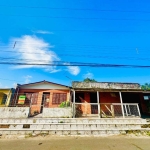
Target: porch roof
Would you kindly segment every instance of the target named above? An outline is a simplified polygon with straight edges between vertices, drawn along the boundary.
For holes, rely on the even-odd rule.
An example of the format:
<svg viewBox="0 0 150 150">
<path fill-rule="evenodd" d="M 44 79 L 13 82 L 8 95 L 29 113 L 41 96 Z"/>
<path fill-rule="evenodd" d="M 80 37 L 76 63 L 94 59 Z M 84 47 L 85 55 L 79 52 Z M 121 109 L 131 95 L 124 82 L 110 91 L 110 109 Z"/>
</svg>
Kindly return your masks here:
<svg viewBox="0 0 150 150">
<path fill-rule="evenodd" d="M 113 82 L 78 82 L 74 81 L 73 83 L 72 81 L 72 88 L 76 90 L 93 90 L 104 91 L 108 90 L 109 92 L 110 90 L 113 91 L 111 90 L 116 91 L 114 90 L 118 91 L 122 90 L 129 91 L 133 90 L 134 91 L 141 91 L 141 87 L 140 84 L 136 83 L 129 83 Z"/>
<path fill-rule="evenodd" d="M 150 93 L 150 91 L 146 91 L 141 89 L 107 89 L 93 88 L 94 89 L 90 88 L 91 89 L 85 88 L 86 89 L 78 88 L 72 88 L 72 90 L 84 92 L 97 92 L 95 91 L 102 92 L 135 92 L 139 93 L 137 92 L 142 93 Z"/>
</svg>

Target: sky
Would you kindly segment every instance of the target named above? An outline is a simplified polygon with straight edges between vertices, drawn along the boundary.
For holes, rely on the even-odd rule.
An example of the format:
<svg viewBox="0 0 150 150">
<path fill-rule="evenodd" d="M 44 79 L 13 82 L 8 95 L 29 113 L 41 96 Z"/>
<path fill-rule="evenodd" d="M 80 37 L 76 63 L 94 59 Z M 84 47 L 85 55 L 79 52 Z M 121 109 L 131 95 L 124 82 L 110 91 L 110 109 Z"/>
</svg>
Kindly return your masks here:
<svg viewBox="0 0 150 150">
<path fill-rule="evenodd" d="M 72 66 L 75 62 L 82 63 L 114 64 L 121 65 L 133 65 L 146 66 L 150 65 L 150 9 L 150 0 L 131 0 L 133 1 L 126 0 L 122 1 L 118 0 L 60 0 L 44 0 L 40 1 L 34 0 L 14 0 L 1 0 L 0 3 L 0 65 L 0 88 L 6 88 L 15 87 L 16 84 L 23 84 L 36 82 L 45 80 L 61 84 L 70 85 L 72 81 L 82 81 L 88 77 L 100 82 L 134 82 L 142 84 L 150 82 L 150 69 L 148 68 L 97 67 L 83 66 L 78 65 Z M 29 65 L 21 65 L 18 63 L 25 63 Z M 62 67 L 57 64 L 61 62 Z M 53 64 L 52 66 L 42 64 L 45 64 Z"/>
</svg>

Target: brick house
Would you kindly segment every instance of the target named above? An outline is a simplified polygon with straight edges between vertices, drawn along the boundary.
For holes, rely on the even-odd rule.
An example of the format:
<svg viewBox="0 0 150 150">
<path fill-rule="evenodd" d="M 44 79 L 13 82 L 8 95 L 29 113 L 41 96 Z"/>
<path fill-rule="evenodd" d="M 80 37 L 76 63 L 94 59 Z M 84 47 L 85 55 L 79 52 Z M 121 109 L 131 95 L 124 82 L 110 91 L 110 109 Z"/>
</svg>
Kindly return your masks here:
<svg viewBox="0 0 150 150">
<path fill-rule="evenodd" d="M 35 115 L 33 114 L 38 114 L 43 112 L 43 108 L 58 108 L 61 103 L 65 101 L 69 101 L 70 99 L 70 88 L 67 86 L 51 82 L 45 81 L 46 80 L 38 82 L 33 83 L 25 84 L 20 85 L 20 84 L 17 85 L 15 94 L 11 105 L 13 106 L 22 107 L 30 107 L 30 114 Z"/>
</svg>

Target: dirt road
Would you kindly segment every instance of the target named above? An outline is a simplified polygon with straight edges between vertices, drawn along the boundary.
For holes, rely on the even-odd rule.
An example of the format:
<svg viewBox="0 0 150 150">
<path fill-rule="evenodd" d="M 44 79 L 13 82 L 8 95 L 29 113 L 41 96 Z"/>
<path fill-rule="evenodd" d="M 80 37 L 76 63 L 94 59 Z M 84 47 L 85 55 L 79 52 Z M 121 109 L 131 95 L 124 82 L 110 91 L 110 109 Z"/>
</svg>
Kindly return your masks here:
<svg viewBox="0 0 150 150">
<path fill-rule="evenodd" d="M 0 139 L 0 150 L 150 150 L 150 138 L 136 137 L 132 137 L 121 136 L 101 137 L 61 137 L 51 136 L 47 136 L 45 137 L 36 137 L 21 139 Z"/>
</svg>

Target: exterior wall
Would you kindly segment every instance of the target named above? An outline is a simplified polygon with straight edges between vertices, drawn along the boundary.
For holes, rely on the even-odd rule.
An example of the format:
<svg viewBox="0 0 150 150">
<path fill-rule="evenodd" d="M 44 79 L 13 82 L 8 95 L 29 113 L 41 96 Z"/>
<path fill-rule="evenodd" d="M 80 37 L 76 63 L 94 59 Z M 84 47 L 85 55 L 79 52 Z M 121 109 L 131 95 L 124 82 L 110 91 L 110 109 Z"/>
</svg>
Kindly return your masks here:
<svg viewBox="0 0 150 150">
<path fill-rule="evenodd" d="M 143 95 L 144 97 L 143 93 L 140 93 L 140 105 L 142 112 L 142 113 L 146 114 L 149 113 L 150 115 L 150 112 L 148 112 L 148 108 L 146 102 L 146 100 L 145 102 Z"/>
<path fill-rule="evenodd" d="M 72 110 L 69 106 L 68 108 L 44 108 L 43 110 L 42 117 L 45 118 L 72 118 Z"/>
<path fill-rule="evenodd" d="M 8 106 L 10 102 L 12 94 L 13 94 L 12 91 L 12 89 L 0 89 L 0 106 Z M 3 97 L 5 93 L 7 95 L 6 102 L 6 103 L 2 105 L 1 102 L 2 104 Z"/>
<path fill-rule="evenodd" d="M 17 118 L 27 118 L 29 113 L 29 107 L 1 107 L 0 110 L 0 118 L 8 118 L 6 119 L 10 118 L 14 118 L 12 119 Z"/>
<path fill-rule="evenodd" d="M 58 85 L 59 84 L 55 84 L 44 82 L 46 83 L 42 82 L 41 83 L 37 83 L 33 84 L 25 85 L 22 86 L 23 89 L 32 89 L 30 90 L 35 89 L 40 89 L 38 90 L 42 89 L 46 89 L 44 90 L 49 89 L 58 89 L 67 90 L 68 88 L 69 87 Z"/>
<path fill-rule="evenodd" d="M 49 103 L 48 101 L 48 106 L 43 106 L 46 107 L 51 108 L 55 108 L 59 107 L 59 104 L 56 105 L 52 104 L 52 101 L 53 93 L 67 93 L 67 99 L 65 100 L 69 101 L 70 91 L 68 90 L 52 90 L 46 89 L 48 90 L 38 89 L 21 89 L 17 92 L 19 93 L 17 97 L 17 101 L 18 103 L 19 95 L 21 95 L 25 93 L 29 93 L 27 92 L 32 93 L 32 92 L 34 93 L 38 93 L 37 104 L 33 104 L 31 107 L 30 113 L 33 114 L 34 114 L 35 111 L 40 113 L 41 110 L 42 96 L 44 92 L 49 92 L 50 94 Z M 22 105 L 17 105 L 20 106 L 24 106 Z"/>
<path fill-rule="evenodd" d="M 118 92 L 99 92 L 99 97 L 100 103 L 120 103 L 120 99 L 119 94 Z M 92 103 L 92 100 L 90 100 L 90 92 L 86 92 L 85 90 L 84 95 L 84 99 L 82 99 L 81 103 L 85 103 L 84 104 L 78 105 L 79 109 L 81 109 L 83 115 L 84 114 L 91 114 L 91 104 L 87 104 L 90 103 Z M 103 105 L 101 105 L 101 109 L 103 109 L 103 110 L 107 108 Z M 86 106 L 85 104 L 86 102 Z"/>
<path fill-rule="evenodd" d="M 120 99 L 119 94 L 118 92 L 100 92 L 99 95 L 100 103 L 120 103 Z"/>
</svg>

